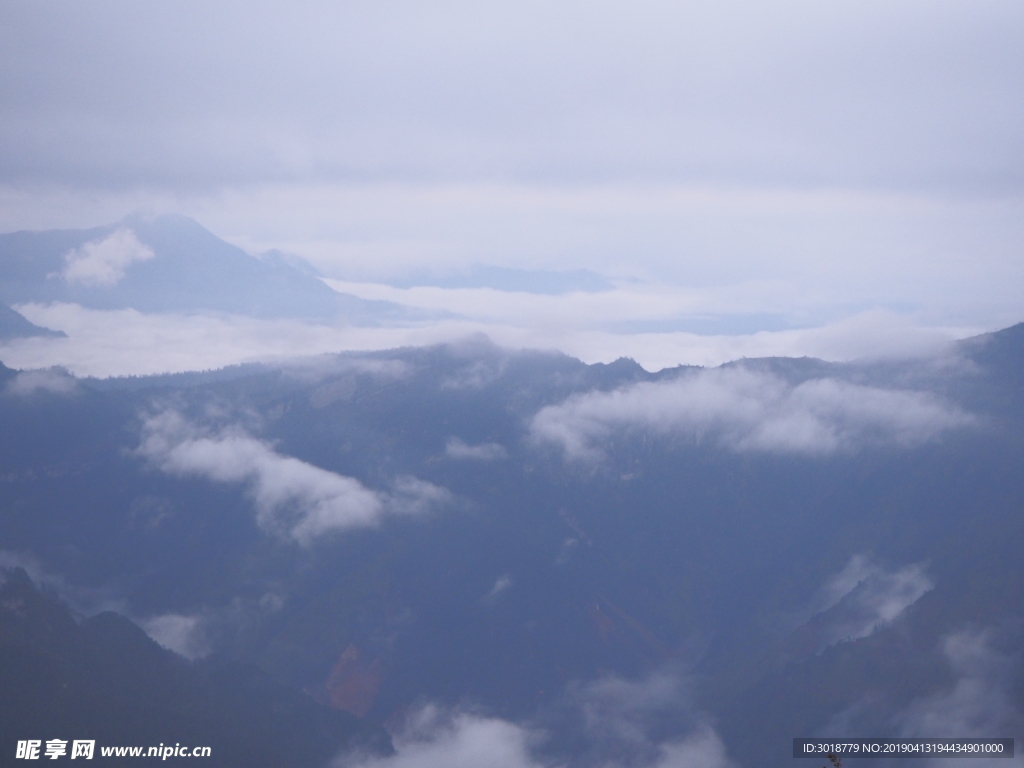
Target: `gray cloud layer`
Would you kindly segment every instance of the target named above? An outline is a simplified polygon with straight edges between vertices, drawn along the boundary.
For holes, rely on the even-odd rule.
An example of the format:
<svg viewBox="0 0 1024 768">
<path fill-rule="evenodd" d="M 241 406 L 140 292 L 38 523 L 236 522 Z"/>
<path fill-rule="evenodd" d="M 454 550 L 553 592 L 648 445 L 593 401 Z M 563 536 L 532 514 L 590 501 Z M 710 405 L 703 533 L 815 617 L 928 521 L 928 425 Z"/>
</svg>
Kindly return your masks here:
<svg viewBox="0 0 1024 768">
<path fill-rule="evenodd" d="M 277 452 L 269 445 L 236 428 L 206 434 L 174 411 L 168 410 L 145 418 L 141 444 L 136 451 L 166 473 L 204 477 L 217 482 L 244 484 L 256 503 L 258 524 L 267 531 L 289 537 L 305 547 L 322 535 L 353 528 L 375 526 L 387 515 L 419 515 L 452 499 L 449 491 L 413 477 L 398 477 L 390 493 L 367 489 L 358 480 L 335 473 Z"/>
<path fill-rule="evenodd" d="M 939 648 L 952 673 L 953 683 L 912 702 L 880 723 L 876 717 L 880 702 L 871 697 L 862 699 L 834 717 L 822 732 L 834 736 L 882 731 L 903 737 L 955 737 L 966 738 L 1013 737 L 1019 741 L 1024 733 L 1024 714 L 1019 707 L 1020 661 L 1015 650 L 1019 645 L 1019 636 L 1008 636 L 1005 629 L 966 627 L 943 638 Z M 1012 761 L 1005 758 L 960 758 L 956 764 L 971 768 L 1023 765 L 1024 760 L 1018 751 Z M 947 758 L 920 760 L 923 766 L 949 765 Z M 1008 639 L 1013 650 L 1007 654 Z"/>
<path fill-rule="evenodd" d="M 426 705 L 412 715 L 395 736 L 396 755 L 388 757 L 341 756 L 335 763 L 336 768 L 551 768 L 601 767 L 606 768 L 730 768 L 735 765 L 727 758 L 723 744 L 713 729 L 701 720 L 675 719 L 673 735 L 660 738 L 652 733 L 652 721 L 668 712 L 686 710 L 687 696 L 677 672 L 662 670 L 638 681 L 612 677 L 570 686 L 567 703 L 574 714 L 581 742 L 569 758 L 552 753 L 547 747 L 548 734 L 540 726 L 519 724 L 478 712 L 445 710 L 435 705 Z"/>
<path fill-rule="evenodd" d="M 628 354 L 659 368 L 684 361 L 713 364 L 764 350 L 818 354 L 836 349 L 806 332 L 876 308 L 899 310 L 908 322 L 947 337 L 1006 326 L 1022 318 L 1020 243 L 1024 234 L 1024 83 L 1023 6 L 1012 0 L 821 3 L 797 0 L 766 5 L 746 0 L 700 3 L 467 2 L 347 4 L 198 3 L 180 0 L 155 5 L 106 0 L 81 7 L 45 1 L 10 0 L 0 13 L 0 229 L 96 226 L 139 208 L 190 214 L 254 254 L 274 247 L 310 258 L 325 274 L 347 281 L 398 282 L 413 273 L 444 273 L 481 263 L 548 270 L 587 269 L 630 281 L 605 298 L 492 299 L 479 291 L 401 291 L 407 299 L 464 309 L 484 305 L 457 334 L 483 329 L 505 342 L 605 357 Z M 65 345 L 20 345 L 8 355 L 45 355 L 69 366 L 91 351 L 76 340 Z M 68 278 L 116 280 L 118 257 L 74 260 Z M 454 335 L 438 326 L 411 331 L 397 343 L 416 343 Z M 246 327 L 207 317 L 202 324 L 238 337 Z M 335 350 L 393 343 L 331 337 Z M 630 288 L 645 285 L 685 287 L 674 297 Z M 304 345 L 324 349 L 326 334 L 313 333 Z M 47 311 L 78 323 L 74 307 Z M 773 331 L 772 339 L 734 336 Z"/>
<path fill-rule="evenodd" d="M 960 737 L 1012 736 L 1019 739 L 1024 733 L 1024 715 L 1015 705 L 1014 685 L 1019 662 L 992 646 L 993 632 L 974 628 L 962 630 L 947 637 L 943 643 L 943 652 L 958 679 L 952 689 L 915 702 L 896 718 L 901 736 L 915 736 L 954 735 Z M 1020 765 L 1023 761 L 1018 753 L 1012 763 L 1003 759 L 971 760 L 969 765 Z M 934 760 L 930 764 L 946 763 L 946 761 Z"/>
<path fill-rule="evenodd" d="M 865 555 L 859 554 L 852 557 L 844 569 L 830 579 L 822 589 L 812 610 L 819 614 L 817 632 L 819 650 L 838 642 L 854 640 L 868 636 L 878 628 L 894 620 L 906 609 L 934 587 L 923 563 L 912 564 L 896 570 L 890 571 L 873 562 Z"/>
<path fill-rule="evenodd" d="M 810 183 L 839 178 L 849 183 L 1020 185 L 1021 176 L 1021 4 L 1002 1 L 823 4 L 797 0 L 769 6 L 744 0 L 702 4 L 593 2 L 480 4 L 456 0 L 431 4 L 202 4 L 181 0 L 152 6 L 111 0 L 79 7 L 53 2 L 5 2 L 0 30 L 1 177 L 82 182 L 190 184 L 298 178 L 695 178 Z"/>
<path fill-rule="evenodd" d="M 65 369 L 57 367 L 46 369 L 21 371 L 11 380 L 3 391 L 15 395 L 30 395 L 39 392 L 68 395 L 78 391 L 78 384 L 75 378 Z"/>
<path fill-rule="evenodd" d="M 880 389 L 827 378 L 813 379 L 794 385 L 768 373 L 736 366 L 685 374 L 668 381 L 640 383 L 617 390 L 574 395 L 561 404 L 544 408 L 532 419 L 531 432 L 535 440 L 556 445 L 571 459 L 594 460 L 601 457 L 604 444 L 617 434 L 636 431 L 720 445 L 736 451 L 821 455 L 881 443 L 910 446 L 935 438 L 945 430 L 972 424 L 972 417 L 926 392 Z"/>
</svg>

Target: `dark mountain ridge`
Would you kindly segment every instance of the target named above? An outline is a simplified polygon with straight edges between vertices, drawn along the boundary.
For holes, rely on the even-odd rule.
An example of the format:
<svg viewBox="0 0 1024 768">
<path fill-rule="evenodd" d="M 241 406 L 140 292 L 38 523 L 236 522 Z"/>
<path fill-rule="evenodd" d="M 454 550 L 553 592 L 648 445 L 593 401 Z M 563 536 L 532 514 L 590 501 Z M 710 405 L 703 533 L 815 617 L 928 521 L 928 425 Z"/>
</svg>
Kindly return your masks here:
<svg viewBox="0 0 1024 768">
<path fill-rule="evenodd" d="M 137 625 L 113 612 L 103 612 L 78 622 L 55 595 L 39 591 L 22 568 L 0 575 L 0 752 L 4 765 L 14 753 L 16 740 L 95 739 L 99 763 L 119 761 L 100 757 L 99 746 L 182 744 L 211 747 L 212 764 L 223 766 L 306 766 L 323 764 L 346 749 L 361 749 L 386 754 L 393 750 L 383 730 L 362 726 L 354 716 L 318 705 L 306 696 L 274 682 L 254 667 L 212 657 L 193 663 L 157 645 Z"/>
<path fill-rule="evenodd" d="M 422 314 L 389 302 L 364 300 L 332 290 L 319 279 L 312 268 L 278 254 L 261 260 L 222 240 L 188 217 L 167 215 L 154 218 L 133 215 L 115 224 L 90 229 L 37 232 L 24 231 L 0 235 L 0 301 L 12 304 L 35 302 L 73 302 L 89 308 L 110 310 L 132 308 L 145 312 L 187 312 L 212 311 L 270 318 L 287 317 L 371 325 L 400 319 L 414 319 Z"/>
<path fill-rule="evenodd" d="M 66 334 L 60 331 L 55 331 L 35 325 L 22 315 L 4 304 L 0 304 L 0 340 L 19 338 L 42 337 L 48 337 L 57 338 L 66 337 Z"/>
<path fill-rule="evenodd" d="M 665 668 L 686 678 L 692 706 L 706 713 L 739 763 L 785 765 L 793 736 L 908 734 L 912 714 L 951 695 L 967 672 L 948 649 L 950 638 L 985 636 L 974 644 L 994 658 L 1019 654 L 1024 623 L 1024 570 L 1017 565 L 1024 538 L 1024 454 L 1021 373 L 1024 368 L 1024 325 L 955 344 L 945 356 L 923 360 L 835 364 L 806 359 L 748 360 L 713 369 L 683 367 L 650 374 L 630 360 L 591 366 L 562 354 L 504 351 L 480 339 L 452 345 L 341 355 L 197 374 L 96 381 L 79 378 L 74 392 L 0 393 L 0 539 L 6 552 L 36 559 L 75 595 L 115 594 L 134 616 L 187 615 L 196 618 L 217 654 L 257 666 L 273 678 L 374 723 L 392 722 L 424 699 L 456 707 L 467 701 L 509 719 L 538 722 L 586 683 L 613 675 L 634 681 Z M 269 473 L 225 481 L 205 470 L 177 473 L 139 451 L 154 415 L 171 413 L 177 426 L 160 439 L 225 451 L 240 444 L 263 464 L 329 484 L 350 477 L 385 501 L 401 498 L 401 479 L 415 478 L 451 494 L 442 505 L 332 532 L 304 543 L 260 524 Z M 750 448 L 709 420 L 700 432 L 671 428 L 676 403 L 710 394 L 693 419 L 738 391 L 741 413 L 838 414 L 825 425 L 842 437 L 862 400 L 874 424 L 948 424 L 925 433 L 848 432 L 867 441 L 813 452 Z M 600 452 L 577 459 L 536 431 L 538 414 L 550 407 L 561 435 L 574 428 Z M 1019 670 L 1001 682 L 978 678 L 1009 713 L 996 726 L 1013 730 L 1024 704 Z M 593 421 L 634 407 L 642 415 L 657 402 L 671 406 L 664 417 L 640 422 Z M 565 765 L 586 764 L 566 746 Z"/>
</svg>

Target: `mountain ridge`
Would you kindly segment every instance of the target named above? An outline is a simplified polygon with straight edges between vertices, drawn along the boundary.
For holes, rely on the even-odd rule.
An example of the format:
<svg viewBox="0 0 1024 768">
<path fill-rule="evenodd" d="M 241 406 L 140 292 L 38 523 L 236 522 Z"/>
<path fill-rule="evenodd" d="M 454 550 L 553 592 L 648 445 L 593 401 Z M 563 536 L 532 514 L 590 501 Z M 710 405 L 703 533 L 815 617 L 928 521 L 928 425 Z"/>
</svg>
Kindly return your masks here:
<svg viewBox="0 0 1024 768">
<path fill-rule="evenodd" d="M 281 254 L 261 260 L 217 237 L 190 218 L 173 214 L 152 218 L 132 215 L 115 224 L 82 230 L 23 231 L 0 235 L 0 301 L 10 304 L 37 302 L 71 302 L 95 309 L 135 309 L 146 312 L 180 312 L 215 311 L 269 318 L 286 317 L 357 324 L 379 324 L 398 320 L 421 319 L 428 315 L 390 302 L 366 300 L 334 291 L 306 269 L 297 267 Z"/>
</svg>

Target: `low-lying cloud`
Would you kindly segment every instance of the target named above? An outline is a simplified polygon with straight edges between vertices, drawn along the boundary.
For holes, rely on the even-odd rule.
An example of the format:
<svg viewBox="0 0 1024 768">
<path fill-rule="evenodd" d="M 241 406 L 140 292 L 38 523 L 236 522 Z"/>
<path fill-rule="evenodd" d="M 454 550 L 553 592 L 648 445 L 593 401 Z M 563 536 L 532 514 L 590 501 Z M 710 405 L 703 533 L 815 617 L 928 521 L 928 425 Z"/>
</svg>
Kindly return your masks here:
<svg viewBox="0 0 1024 768">
<path fill-rule="evenodd" d="M 926 563 L 913 564 L 891 571 L 871 561 L 866 555 L 859 554 L 852 557 L 848 564 L 825 584 L 812 607 L 816 615 L 812 623 L 819 650 L 839 642 L 855 640 L 865 637 L 892 621 L 935 586 L 926 572 Z"/>
<path fill-rule="evenodd" d="M 189 659 L 199 658 L 208 654 L 211 648 L 203 626 L 202 617 L 171 613 L 154 617 L 139 622 L 146 633 L 155 641 L 164 647 Z"/>
<path fill-rule="evenodd" d="M 488 462 L 507 458 L 507 452 L 505 448 L 496 442 L 473 445 L 468 444 L 456 437 L 451 437 L 446 445 L 446 456 L 450 459 L 479 461 Z"/>
<path fill-rule="evenodd" d="M 10 381 L 4 391 L 14 395 L 30 395 L 40 392 L 65 395 L 75 393 L 78 389 L 77 381 L 66 369 L 59 367 L 54 367 L 47 369 L 21 371 Z"/>
<path fill-rule="evenodd" d="M 833 735 L 888 733 L 901 738 L 925 737 L 972 738 L 1013 737 L 1019 740 L 1024 733 L 1024 715 L 1019 708 L 1020 662 L 1017 652 L 1020 643 L 1019 630 L 973 627 L 967 626 L 942 638 L 938 648 L 951 674 L 953 683 L 940 682 L 936 688 L 894 711 L 874 694 L 867 695 L 833 717 L 820 733 Z M 957 759 L 957 766 L 1018 766 L 1024 763 L 1018 751 L 1014 759 L 981 757 Z M 923 766 L 949 765 L 948 758 L 933 758 L 920 761 Z"/>
<path fill-rule="evenodd" d="M 387 757 L 355 755 L 340 756 L 334 768 L 558 768 L 726 768 L 735 765 L 727 757 L 723 743 L 712 727 L 689 711 L 689 698 L 677 673 L 663 669 L 640 681 L 613 677 L 568 686 L 561 712 L 544 714 L 533 723 L 516 723 L 477 712 L 461 710 L 450 711 L 429 703 L 412 714 L 394 737 L 396 753 Z"/>
<path fill-rule="evenodd" d="M 698 443 L 708 443 L 743 452 L 820 455 L 855 449 L 866 444 L 891 444 L 908 447 L 934 439 L 944 431 L 974 423 L 971 416 L 927 392 L 875 388 L 828 378 L 811 379 L 795 385 L 769 373 L 738 366 L 685 374 L 668 381 L 639 383 L 609 392 L 596 391 L 572 396 L 560 404 L 543 408 L 531 421 L 533 439 L 559 446 L 569 459 L 599 460 L 608 441 L 619 434 L 631 431 L 682 438 Z"/>
<path fill-rule="evenodd" d="M 672 666 L 659 669 L 640 679 L 629 679 L 613 675 L 584 683 L 572 684 L 568 687 L 563 715 L 568 715 L 568 720 L 558 723 L 558 729 L 578 732 L 576 743 L 565 758 L 567 765 L 582 768 L 597 765 L 619 766 L 633 768 L 725 768 L 733 764 L 728 757 L 723 743 L 704 715 L 694 709 L 691 696 L 680 670 Z"/>
<path fill-rule="evenodd" d="M 31 552 L 23 551 L 0 550 L 0 570 L 22 568 L 37 585 L 48 588 L 53 591 L 76 612 L 86 615 L 92 615 L 104 611 L 127 612 L 126 601 L 112 589 L 104 587 L 89 587 L 69 581 L 63 574 L 53 571 Z"/>
<path fill-rule="evenodd" d="M 16 309 L 35 324 L 63 331 L 68 338 L 33 337 L 0 341 L 0 359 L 8 366 L 25 369 L 65 366 L 76 375 L 104 377 L 212 369 L 234 364 L 258 361 L 282 363 L 303 355 L 388 349 L 456 342 L 474 334 L 485 334 L 497 344 L 509 348 L 558 349 L 587 363 L 611 362 L 620 357 L 631 357 L 650 371 L 683 364 L 714 366 L 736 359 L 778 356 L 814 356 L 836 362 L 871 356 L 917 357 L 945 353 L 949 341 L 976 332 L 969 329 L 949 330 L 922 328 L 892 313 L 875 312 L 817 328 L 725 335 L 705 335 L 685 331 L 615 332 L 595 326 L 595 322 L 577 316 L 573 322 L 544 322 L 542 317 L 524 317 L 499 323 L 470 318 L 441 320 L 406 326 L 365 327 L 320 325 L 292 319 L 271 320 L 220 314 L 143 313 L 133 309 L 97 310 L 66 303 L 16 305 Z M 470 369 L 453 376 L 446 384 L 457 388 L 486 384 L 492 371 Z"/>
<path fill-rule="evenodd" d="M 958 679 L 952 689 L 914 702 L 896 718 L 900 734 L 905 737 L 945 735 L 961 737 L 1021 736 L 1024 731 L 1024 715 L 1014 705 L 1014 689 L 1017 663 L 1013 658 L 994 647 L 992 630 L 963 629 L 945 638 L 942 647 L 943 653 Z M 1003 765 L 1005 760 L 993 760 L 992 765 Z M 988 764 L 987 759 L 973 762 Z"/>
<path fill-rule="evenodd" d="M 124 277 L 127 269 L 132 263 L 153 258 L 155 254 L 152 249 L 140 242 L 132 230 L 120 228 L 102 240 L 87 242 L 79 248 L 70 250 L 64 257 L 66 265 L 61 275 L 67 282 L 90 286 L 108 287 L 116 284 Z"/>
<path fill-rule="evenodd" d="M 355 528 L 376 526 L 387 515 L 420 515 L 450 500 L 451 495 L 447 490 L 413 477 L 399 477 L 390 492 L 375 491 L 366 487 L 355 478 L 344 476 L 279 453 L 269 444 L 237 428 L 205 433 L 171 409 L 145 418 L 141 444 L 136 451 L 163 471 L 175 475 L 204 477 L 215 482 L 243 484 L 255 502 L 257 523 L 266 531 L 293 539 L 305 547 L 324 534 Z"/>
<path fill-rule="evenodd" d="M 493 768 L 541 768 L 545 764 L 532 758 L 530 746 L 533 737 L 529 730 L 517 724 L 498 718 L 469 713 L 450 713 L 434 705 L 427 705 L 412 716 L 402 731 L 394 736 L 396 754 L 386 757 L 372 757 L 360 759 L 344 758 L 335 763 L 336 768 L 479 768 L 484 765 Z"/>
</svg>

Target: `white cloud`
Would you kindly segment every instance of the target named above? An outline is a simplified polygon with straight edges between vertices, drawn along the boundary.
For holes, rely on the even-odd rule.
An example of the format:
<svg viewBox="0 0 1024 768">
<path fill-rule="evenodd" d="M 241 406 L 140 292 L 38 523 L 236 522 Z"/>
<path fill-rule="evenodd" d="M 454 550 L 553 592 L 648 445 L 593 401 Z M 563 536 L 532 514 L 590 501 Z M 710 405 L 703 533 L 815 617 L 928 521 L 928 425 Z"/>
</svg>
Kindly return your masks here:
<svg viewBox="0 0 1024 768">
<path fill-rule="evenodd" d="M 589 682 L 570 684 L 567 694 L 568 710 L 577 712 L 583 738 L 581 753 L 572 755 L 571 765 L 588 766 L 592 765 L 629 766 L 633 768 L 726 768 L 734 764 L 728 759 L 723 743 L 704 717 L 693 709 L 690 694 L 680 670 L 666 666 L 638 680 L 609 676 Z"/>
<path fill-rule="evenodd" d="M 401 5 L 299 4 L 286 14 L 269 5 L 211 7 L 195 14 L 116 1 L 88 12 L 35 3 L 7 18 L 0 32 L 0 69 L 9 85 L 0 96 L 0 229 L 94 226 L 140 207 L 187 213 L 256 252 L 277 247 L 309 257 L 334 278 L 376 283 L 414 270 L 489 264 L 554 269 L 579 268 L 677 286 L 688 306 L 742 302 L 743 311 L 780 311 L 786 322 L 752 328 L 821 326 L 873 306 L 911 308 L 926 326 L 996 328 L 1024 317 L 1022 157 L 1020 150 L 1021 8 L 1015 1 L 821 4 L 803 0 L 768 7 L 744 1 L 711 3 L 516 3 Z M 554 327 L 546 336 L 572 355 L 627 354 L 651 366 L 722 362 L 721 349 L 767 345 L 660 335 L 639 339 L 562 334 Z M 592 301 L 528 302 L 519 297 L 518 310 L 576 323 L 571 307 L 596 312 Z M 479 315 L 508 315 L 510 304 L 489 306 L 486 293 L 420 295 L 413 298 L 474 307 Z M 676 301 L 650 292 L 645 305 L 635 294 L 613 299 L 643 317 Z M 117 267 L 87 273 L 90 279 L 114 279 Z M 519 328 L 521 323 L 492 318 L 486 323 Z"/>
<path fill-rule="evenodd" d="M 910 317 L 880 308 L 844 315 L 828 305 L 844 301 L 839 295 L 810 292 L 810 298 L 793 284 L 783 280 L 751 280 L 723 285 L 699 287 L 621 279 L 614 290 L 550 295 L 503 291 L 487 288 L 396 287 L 325 279 L 334 289 L 370 300 L 385 300 L 429 310 L 453 312 L 485 325 L 531 328 L 570 337 L 585 332 L 615 334 L 634 341 L 644 337 L 658 338 L 672 347 L 689 338 L 690 345 L 732 347 L 731 357 L 715 359 L 713 365 L 742 356 L 774 355 L 809 355 L 832 359 L 927 357 L 941 352 L 958 334 L 957 330 L 917 324 Z M 786 331 L 756 332 L 757 326 L 773 322 L 798 326 Z M 640 328 L 666 326 L 661 331 L 615 330 L 619 328 Z M 694 358 L 691 352 L 684 362 L 707 364 L 707 359 Z M 716 333 L 692 331 L 701 327 L 720 330 Z"/>
<path fill-rule="evenodd" d="M 451 437 L 446 444 L 446 457 L 458 460 L 468 460 L 488 462 L 507 458 L 507 451 L 503 446 L 497 443 L 486 443 L 475 445 L 470 445 L 456 437 Z"/>
<path fill-rule="evenodd" d="M 55 394 L 71 394 L 77 391 L 78 386 L 74 377 L 69 374 L 67 370 L 59 367 L 54 367 L 49 369 L 21 371 L 9 382 L 5 390 L 8 393 L 16 395 L 29 395 L 38 392 L 49 392 Z"/>
<path fill-rule="evenodd" d="M 868 636 L 878 628 L 893 620 L 935 586 L 927 574 L 925 563 L 913 564 L 891 572 L 872 562 L 864 555 L 859 554 L 852 557 L 848 564 L 825 584 L 813 605 L 814 612 L 821 615 L 816 631 L 820 649 L 839 642 L 853 640 Z"/>
<path fill-rule="evenodd" d="M 396 754 L 388 757 L 344 758 L 336 762 L 338 768 L 488 768 L 540 768 L 545 764 L 534 759 L 531 754 L 531 734 L 526 728 L 502 719 L 465 713 L 450 714 L 434 705 L 427 705 L 413 715 L 402 732 L 394 737 Z"/>
<path fill-rule="evenodd" d="M 268 361 L 286 364 L 301 355 L 317 355 L 342 351 L 387 348 L 418 341 L 416 330 L 342 328 L 309 324 L 293 320 L 272 321 L 229 315 L 146 314 L 132 309 L 109 311 L 90 310 L 74 304 L 19 305 L 33 315 L 47 317 L 68 332 L 68 339 L 50 339 L 70 343 L 54 345 L 23 343 L 27 338 L 0 344 L 3 362 L 17 368 L 41 368 L 64 363 L 69 370 L 80 376 L 146 375 L 159 373 L 213 369 L 240 363 Z M 438 340 L 450 329 L 442 329 L 440 333 L 421 334 L 423 341 Z M 304 366 L 300 363 L 288 369 L 295 375 L 303 375 Z M 306 368 L 305 373 L 318 375 Z"/>
<path fill-rule="evenodd" d="M 131 229 L 120 228 L 102 240 L 87 242 L 79 248 L 69 251 L 65 256 L 66 266 L 61 275 L 68 283 L 78 283 L 88 286 L 113 286 L 125 276 L 126 269 L 133 263 L 153 258 L 155 254 L 150 248 L 139 241 Z"/>
<path fill-rule="evenodd" d="M 920 327 L 887 313 L 875 313 L 821 328 L 727 336 L 681 332 L 618 333 L 577 326 L 531 324 L 527 317 L 523 325 L 489 324 L 473 320 L 448 320 L 405 327 L 366 328 L 313 325 L 293 320 L 269 320 L 227 315 L 144 314 L 135 310 L 99 311 L 72 304 L 26 304 L 16 308 L 34 323 L 66 332 L 69 337 L 16 339 L 0 343 L 0 359 L 10 366 L 27 370 L 62 365 L 78 376 L 118 376 L 212 369 L 245 362 L 266 361 L 284 365 L 302 355 L 375 350 L 453 342 L 477 334 L 485 333 L 496 343 L 509 348 L 558 349 L 588 363 L 609 362 L 625 355 L 652 371 L 681 364 L 716 365 L 743 357 L 812 355 L 831 360 L 846 360 L 870 353 L 914 356 L 935 351 L 951 339 L 967 335 L 967 330 L 939 330 Z M 485 383 L 492 370 L 467 370 L 447 383 L 454 387 Z M 300 376 L 301 363 L 292 370 Z"/>
<path fill-rule="evenodd" d="M 833 717 L 822 733 L 827 734 L 876 733 L 880 731 L 904 738 L 924 737 L 973 738 L 1013 737 L 1019 745 L 1024 732 L 1024 714 L 1019 708 L 1020 659 L 1016 651 L 1019 646 L 1019 637 L 994 628 L 965 627 L 943 638 L 939 646 L 954 680 L 951 684 L 940 677 L 935 680 L 937 690 L 914 700 L 901 710 L 879 722 L 879 713 L 885 711 L 875 695 L 867 695 Z M 957 758 L 957 764 L 971 767 L 1024 766 L 1024 757 L 1018 750 L 1014 758 Z M 944 766 L 949 764 L 947 758 L 921 759 L 924 766 Z"/>
<path fill-rule="evenodd" d="M 821 589 L 813 605 L 813 612 L 817 613 L 829 609 L 835 605 L 866 579 L 882 572 L 879 566 L 871 562 L 870 558 L 863 554 L 855 554 L 840 572 L 831 577 Z"/>
<path fill-rule="evenodd" d="M 813 379 L 794 385 L 774 375 L 740 366 L 686 373 L 667 381 L 639 383 L 609 392 L 592 392 L 572 396 L 562 403 L 541 409 L 531 421 L 533 439 L 558 445 L 570 459 L 594 460 L 602 456 L 604 444 L 620 432 L 639 431 L 720 445 L 736 451 L 787 453 L 817 455 L 855 449 L 864 444 L 881 443 L 909 446 L 935 438 L 945 430 L 972 424 L 972 417 L 926 392 L 880 389 L 827 378 Z"/>
<path fill-rule="evenodd" d="M 724 745 L 713 729 L 705 724 L 697 728 L 686 740 L 669 742 L 661 746 L 659 758 L 654 768 L 727 768 L 735 764 L 727 757 Z"/>
<path fill-rule="evenodd" d="M 194 659 L 207 655 L 211 649 L 203 628 L 201 617 L 170 613 L 138 622 L 148 635 L 159 644 L 189 659 Z"/>
<path fill-rule="evenodd" d="M 576 684 L 570 687 L 571 698 L 579 707 L 584 717 L 585 728 L 593 737 L 633 744 L 643 744 L 649 741 L 647 730 L 652 713 L 672 711 L 681 704 L 685 706 L 688 698 L 683 688 L 683 680 L 676 670 L 662 669 L 642 679 L 633 680 L 615 676 L 608 676 L 583 684 Z"/>
<path fill-rule="evenodd" d="M 244 484 L 255 501 L 258 524 L 267 531 L 291 538 L 306 547 L 322 535 L 353 528 L 376 526 L 386 515 L 419 515 L 451 499 L 446 490 L 412 477 L 399 477 L 390 493 L 368 489 L 357 480 L 278 453 L 269 444 L 256 439 L 239 429 L 226 429 L 216 433 L 204 433 L 175 412 L 168 410 L 145 418 L 139 453 L 166 473 L 205 477 L 216 482 Z"/>
<path fill-rule="evenodd" d="M 667 713 L 677 714 L 688 705 L 677 674 L 663 671 L 642 680 L 632 681 L 611 677 L 589 683 L 571 685 L 566 703 L 573 721 L 555 726 L 559 729 L 573 728 L 573 753 L 563 754 L 551 747 L 546 730 L 536 725 L 526 725 L 474 712 L 446 710 L 430 703 L 412 714 L 393 738 L 397 754 L 388 757 L 345 755 L 335 761 L 336 768 L 556 768 L 601 766 L 605 768 L 733 768 L 723 745 L 715 731 L 703 721 L 669 716 L 670 732 L 660 739 L 652 732 L 660 729 L 653 722 Z"/>
<path fill-rule="evenodd" d="M 7 550 L 0 550 L 0 569 L 23 568 L 32 580 L 37 584 L 52 589 L 73 609 L 81 614 L 90 615 L 104 611 L 126 612 L 125 601 L 110 589 L 83 586 L 71 583 L 61 574 L 52 571 L 30 552 L 18 552 Z"/>
<path fill-rule="evenodd" d="M 449 503 L 453 500 L 452 494 L 445 489 L 410 475 L 403 475 L 395 478 L 390 492 L 386 497 L 386 508 L 389 513 L 409 515 L 420 515 L 425 514 L 438 506 Z"/>
<path fill-rule="evenodd" d="M 0 48 L 0 63 L 10 83 L 3 106 L 4 176 L 13 180 L 88 185 L 214 186 L 249 180 L 496 178 L 582 180 L 693 178 L 794 186 L 834 177 L 850 184 L 926 187 L 928 183 L 1010 185 L 1021 173 L 1014 142 L 1018 116 L 1008 96 L 1019 92 L 1018 7 L 1006 0 L 971 5 L 913 2 L 823 6 L 804 0 L 769 9 L 747 1 L 681 5 L 653 0 L 633 4 L 502 2 L 482 6 L 457 0 L 422 7 L 300 3 L 284 14 L 276 5 L 228 3 L 187 16 L 175 5 L 141 9 L 118 2 L 87 12 L 34 4 L 8 19 Z M 61 43 L 76 33 L 81 40 L 72 51 Z M 873 67 L 863 66 L 863 51 L 871 51 Z"/>
<path fill-rule="evenodd" d="M 962 630 L 947 637 L 943 643 L 943 653 L 957 677 L 952 689 L 915 701 L 894 719 L 901 737 L 1015 737 L 1019 746 L 1024 730 L 1024 715 L 1015 705 L 1014 683 L 1017 677 L 1019 661 L 993 648 L 993 632 L 974 628 Z M 1024 765 L 1024 757 L 1018 752 L 1013 759 L 962 759 L 957 762 L 969 766 Z M 948 764 L 946 760 L 931 760 L 930 765 Z"/>
<path fill-rule="evenodd" d="M 503 574 L 497 578 L 494 584 L 487 594 L 482 598 L 481 602 L 485 604 L 490 604 L 495 602 L 497 598 L 514 586 L 514 581 L 511 574 Z"/>
</svg>

